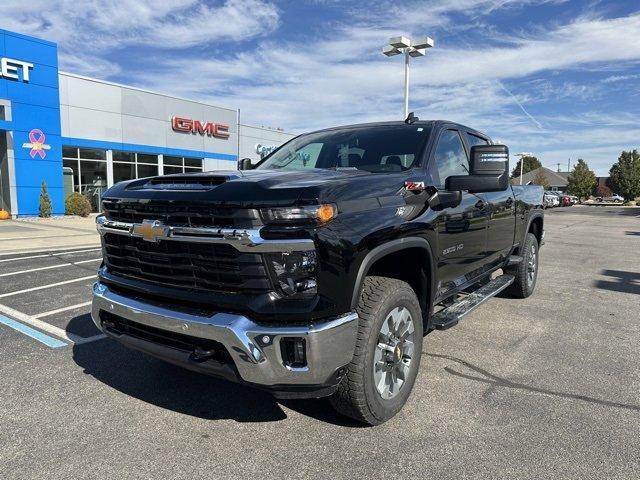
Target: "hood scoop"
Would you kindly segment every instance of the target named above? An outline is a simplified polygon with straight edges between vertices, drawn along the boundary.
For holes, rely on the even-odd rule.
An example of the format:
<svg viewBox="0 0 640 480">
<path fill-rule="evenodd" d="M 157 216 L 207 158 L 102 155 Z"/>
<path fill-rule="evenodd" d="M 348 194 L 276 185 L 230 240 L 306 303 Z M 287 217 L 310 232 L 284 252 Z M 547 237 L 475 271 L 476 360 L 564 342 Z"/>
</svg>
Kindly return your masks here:
<svg viewBox="0 0 640 480">
<path fill-rule="evenodd" d="M 148 190 L 195 191 L 203 191 L 210 190 L 226 182 L 229 178 L 225 176 L 186 175 L 164 176 L 152 178 L 142 185 L 135 185 L 135 187 Z"/>
</svg>

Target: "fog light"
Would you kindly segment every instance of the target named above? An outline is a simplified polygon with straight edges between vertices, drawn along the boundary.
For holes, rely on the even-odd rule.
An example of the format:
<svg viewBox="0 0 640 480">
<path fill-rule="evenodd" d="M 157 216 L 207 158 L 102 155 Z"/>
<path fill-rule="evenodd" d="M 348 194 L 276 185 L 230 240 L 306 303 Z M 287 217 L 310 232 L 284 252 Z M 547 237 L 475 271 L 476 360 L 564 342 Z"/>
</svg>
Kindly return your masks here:
<svg viewBox="0 0 640 480">
<path fill-rule="evenodd" d="M 282 358 L 285 365 L 292 368 L 302 368 L 307 366 L 306 351 L 306 343 L 304 338 L 300 337 L 293 337 L 291 338 L 282 338 L 280 342 L 281 352 Z"/>
<path fill-rule="evenodd" d="M 289 296 L 298 294 L 313 295 L 317 292 L 316 273 L 316 252 L 312 250 L 313 251 L 272 253 L 266 255 L 270 265 L 276 286 L 282 293 Z"/>
</svg>

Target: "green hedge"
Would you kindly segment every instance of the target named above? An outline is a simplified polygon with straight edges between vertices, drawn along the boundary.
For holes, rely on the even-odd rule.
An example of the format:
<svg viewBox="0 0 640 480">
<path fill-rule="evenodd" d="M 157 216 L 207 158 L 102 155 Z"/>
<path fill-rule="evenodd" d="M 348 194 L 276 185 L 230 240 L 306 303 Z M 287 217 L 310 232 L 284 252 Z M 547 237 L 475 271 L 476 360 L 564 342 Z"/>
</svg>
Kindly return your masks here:
<svg viewBox="0 0 640 480">
<path fill-rule="evenodd" d="M 65 214 L 70 215 L 77 215 L 83 217 L 87 217 L 91 212 L 91 205 L 89 201 L 85 196 L 81 194 L 76 192 L 68 196 L 65 201 Z"/>
</svg>

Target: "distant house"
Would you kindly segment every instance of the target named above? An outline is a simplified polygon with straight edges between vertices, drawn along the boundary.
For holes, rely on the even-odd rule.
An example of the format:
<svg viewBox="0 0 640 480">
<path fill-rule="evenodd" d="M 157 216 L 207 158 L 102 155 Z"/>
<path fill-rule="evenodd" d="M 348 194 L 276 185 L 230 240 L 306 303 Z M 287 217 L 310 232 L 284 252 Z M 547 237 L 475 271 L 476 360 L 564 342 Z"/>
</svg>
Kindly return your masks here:
<svg viewBox="0 0 640 480">
<path fill-rule="evenodd" d="M 596 177 L 596 188 L 600 186 L 605 186 L 609 188 L 610 188 L 610 177 L 606 176 L 608 177 Z"/>
<path fill-rule="evenodd" d="M 538 172 L 542 170 L 550 186 L 550 190 L 556 191 L 567 192 L 568 178 L 569 172 L 557 172 L 545 167 L 542 167 L 523 174 L 523 185 L 527 185 L 532 184 L 538 173 Z M 520 177 L 518 176 L 510 180 L 513 185 L 518 185 L 520 182 Z"/>
</svg>

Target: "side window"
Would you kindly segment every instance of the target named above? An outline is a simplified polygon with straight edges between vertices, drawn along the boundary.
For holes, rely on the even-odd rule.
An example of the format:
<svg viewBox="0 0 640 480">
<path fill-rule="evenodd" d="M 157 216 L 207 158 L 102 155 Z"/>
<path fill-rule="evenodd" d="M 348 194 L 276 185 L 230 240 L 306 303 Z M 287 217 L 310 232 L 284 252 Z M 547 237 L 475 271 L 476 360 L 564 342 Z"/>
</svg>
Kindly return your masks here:
<svg viewBox="0 0 640 480">
<path fill-rule="evenodd" d="M 487 145 L 490 143 L 485 139 L 480 137 L 473 134 L 467 132 L 467 139 L 470 147 L 478 145 Z"/>
<path fill-rule="evenodd" d="M 460 136 L 457 130 L 445 130 L 440 136 L 435 153 L 435 165 L 440 181 L 440 185 L 444 185 L 447 177 L 454 175 L 464 175 L 468 174 L 469 164 L 467 156 Z"/>
</svg>

